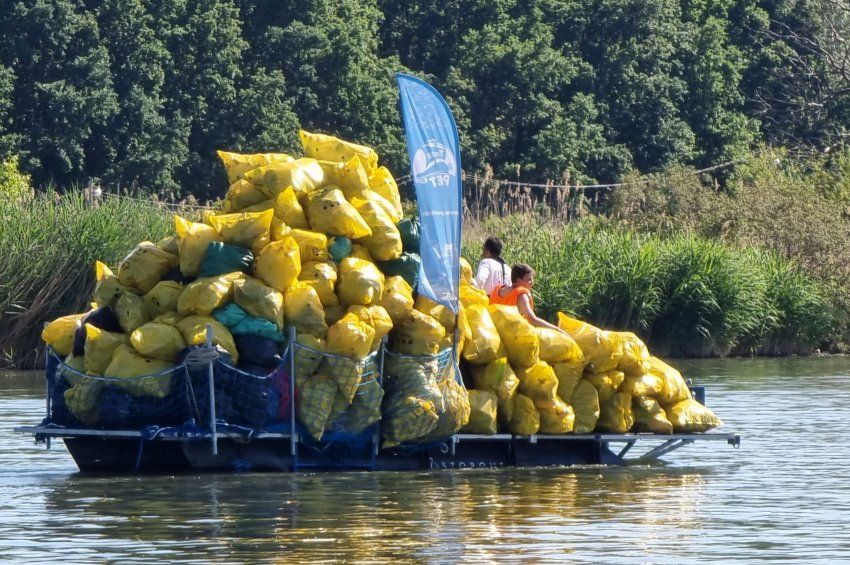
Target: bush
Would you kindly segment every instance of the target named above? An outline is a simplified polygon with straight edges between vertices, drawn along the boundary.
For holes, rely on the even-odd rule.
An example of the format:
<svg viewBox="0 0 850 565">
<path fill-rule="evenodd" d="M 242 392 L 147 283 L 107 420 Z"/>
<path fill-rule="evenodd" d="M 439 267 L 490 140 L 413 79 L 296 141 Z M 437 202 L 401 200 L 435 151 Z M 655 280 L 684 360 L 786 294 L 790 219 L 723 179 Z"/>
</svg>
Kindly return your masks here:
<svg viewBox="0 0 850 565">
<path fill-rule="evenodd" d="M 17 156 L 13 156 L 0 163 L 0 200 L 9 201 L 18 201 L 31 196 L 33 192 L 30 182 L 30 177 L 20 172 L 19 167 L 19 160 Z"/>
</svg>

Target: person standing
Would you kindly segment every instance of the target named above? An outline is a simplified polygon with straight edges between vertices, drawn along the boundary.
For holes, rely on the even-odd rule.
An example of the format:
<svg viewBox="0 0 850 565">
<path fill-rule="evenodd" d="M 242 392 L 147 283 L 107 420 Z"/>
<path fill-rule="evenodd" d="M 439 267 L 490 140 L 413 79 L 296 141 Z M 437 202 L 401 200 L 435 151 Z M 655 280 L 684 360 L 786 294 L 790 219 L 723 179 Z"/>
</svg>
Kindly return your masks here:
<svg viewBox="0 0 850 565">
<path fill-rule="evenodd" d="M 497 285 L 508 285 L 510 282 L 510 269 L 502 257 L 503 244 L 499 238 L 491 236 L 485 240 L 483 247 L 482 255 L 483 259 L 479 262 L 474 280 L 474 285 L 485 291 L 489 295 Z"/>
</svg>

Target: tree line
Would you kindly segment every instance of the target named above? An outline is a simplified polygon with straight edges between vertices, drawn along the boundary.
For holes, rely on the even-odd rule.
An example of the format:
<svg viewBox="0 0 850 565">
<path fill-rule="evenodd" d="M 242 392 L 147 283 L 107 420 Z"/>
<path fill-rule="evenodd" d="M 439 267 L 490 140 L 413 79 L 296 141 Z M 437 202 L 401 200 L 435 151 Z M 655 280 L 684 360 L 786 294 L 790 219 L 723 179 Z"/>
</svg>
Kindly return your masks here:
<svg viewBox="0 0 850 565">
<path fill-rule="evenodd" d="M 700 166 L 734 158 L 761 143 L 823 150 L 845 140 L 850 122 L 850 77 L 841 74 L 850 19 L 837 0 L 195 0 L 4 0 L 0 9 L 0 157 L 15 155 L 37 184 L 67 187 L 97 180 L 105 185 L 208 197 L 221 193 L 225 180 L 214 150 L 298 152 L 298 127 L 330 133 L 374 146 L 398 176 L 408 170 L 393 73 L 408 72 L 429 80 L 445 95 L 458 121 L 465 169 L 525 180 L 616 181 L 629 171 L 652 172 L 677 163 Z"/>
</svg>

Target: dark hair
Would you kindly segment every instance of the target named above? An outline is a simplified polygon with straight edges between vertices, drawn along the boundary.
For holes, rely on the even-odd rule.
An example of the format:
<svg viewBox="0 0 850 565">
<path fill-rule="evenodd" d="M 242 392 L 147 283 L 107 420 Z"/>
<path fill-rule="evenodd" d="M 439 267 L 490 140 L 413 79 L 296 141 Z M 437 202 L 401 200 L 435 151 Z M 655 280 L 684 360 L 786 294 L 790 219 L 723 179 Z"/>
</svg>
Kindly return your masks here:
<svg viewBox="0 0 850 565">
<path fill-rule="evenodd" d="M 524 263 L 520 263 L 513 266 L 511 272 L 511 279 L 512 285 L 518 281 L 526 276 L 530 274 L 534 274 L 535 272 L 532 267 Z"/>
<path fill-rule="evenodd" d="M 501 258 L 501 254 L 503 249 L 503 245 L 500 239 L 496 237 L 492 236 L 486 239 L 484 243 L 484 249 L 488 251 L 493 258 L 502 262 L 505 262 Z"/>
</svg>

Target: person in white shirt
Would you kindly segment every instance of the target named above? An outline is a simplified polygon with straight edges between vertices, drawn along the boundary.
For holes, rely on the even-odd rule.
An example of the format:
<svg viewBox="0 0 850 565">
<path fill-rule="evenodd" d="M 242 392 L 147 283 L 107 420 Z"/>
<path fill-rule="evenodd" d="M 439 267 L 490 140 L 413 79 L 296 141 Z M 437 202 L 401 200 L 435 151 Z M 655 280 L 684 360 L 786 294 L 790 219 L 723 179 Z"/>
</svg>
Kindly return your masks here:
<svg viewBox="0 0 850 565">
<path fill-rule="evenodd" d="M 483 246 L 482 259 L 478 265 L 476 275 L 474 279 L 475 286 L 483 290 L 489 295 L 496 286 L 501 285 L 511 285 L 511 270 L 501 256 L 503 245 L 499 238 L 490 236 L 486 239 Z"/>
</svg>

